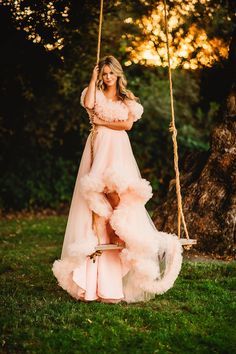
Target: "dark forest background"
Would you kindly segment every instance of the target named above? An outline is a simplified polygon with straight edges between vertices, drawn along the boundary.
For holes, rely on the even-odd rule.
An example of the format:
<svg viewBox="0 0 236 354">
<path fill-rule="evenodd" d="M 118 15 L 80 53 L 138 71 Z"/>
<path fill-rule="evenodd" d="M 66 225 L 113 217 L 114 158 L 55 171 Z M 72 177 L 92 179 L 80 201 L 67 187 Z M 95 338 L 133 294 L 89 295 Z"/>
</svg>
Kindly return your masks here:
<svg viewBox="0 0 236 354">
<path fill-rule="evenodd" d="M 96 59 L 99 1 L 58 1 L 54 2 L 40 1 L 6 1 L 0 0 L 0 40 L 1 44 L 0 67 L 0 182 L 1 188 L 0 207 L 3 211 L 28 209 L 51 208 L 59 211 L 68 208 L 71 197 L 82 152 L 90 128 L 86 113 L 80 105 L 80 93 L 89 81 Z M 111 54 L 117 57 L 123 65 L 128 81 L 128 86 L 139 98 L 144 107 L 144 116 L 129 133 L 135 155 L 143 176 L 151 181 L 155 194 L 149 208 L 161 203 L 166 194 L 169 181 L 174 175 L 171 137 L 168 129 L 170 118 L 168 76 L 166 67 L 162 65 L 152 65 L 145 59 L 132 61 L 132 52 L 136 44 L 140 45 L 148 35 L 136 24 L 145 16 L 149 16 L 161 2 L 155 1 L 131 1 L 127 2 L 105 1 L 102 46 L 101 56 Z M 179 65 L 173 70 L 174 93 L 180 161 L 180 168 L 186 157 L 202 151 L 208 151 L 210 147 L 209 137 L 212 129 L 220 114 L 221 108 L 229 87 L 230 74 L 226 69 L 227 56 L 222 55 L 215 45 L 214 60 L 206 65 L 199 61 L 196 69 L 187 69 L 180 57 Z M 178 25 L 172 33 L 174 39 L 181 27 L 182 37 L 172 45 L 177 47 L 193 24 L 199 31 L 204 30 L 207 36 L 203 43 L 216 38 L 227 47 L 230 43 L 234 31 L 236 27 L 234 15 L 235 5 L 234 1 L 189 1 L 168 1 L 170 11 L 175 11 L 178 20 L 184 6 L 195 4 L 195 10 L 183 13 Z M 163 46 L 163 39 L 157 36 L 155 44 L 157 48 Z M 200 58 L 201 45 L 190 56 Z M 123 20 L 131 17 L 133 22 Z M 132 64 L 125 66 L 130 59 Z M 185 57 L 185 63 L 191 58 Z"/>
</svg>

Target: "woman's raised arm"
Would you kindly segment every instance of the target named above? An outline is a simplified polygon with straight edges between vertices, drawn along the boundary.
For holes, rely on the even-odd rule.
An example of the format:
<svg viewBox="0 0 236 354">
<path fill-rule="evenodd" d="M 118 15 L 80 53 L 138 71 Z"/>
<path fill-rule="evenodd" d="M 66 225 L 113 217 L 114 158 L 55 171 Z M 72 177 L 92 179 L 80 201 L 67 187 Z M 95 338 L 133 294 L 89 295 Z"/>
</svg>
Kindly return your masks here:
<svg viewBox="0 0 236 354">
<path fill-rule="evenodd" d="M 92 76 L 89 84 L 88 87 L 87 91 L 84 98 L 84 107 L 88 109 L 93 109 L 94 105 L 95 92 L 95 88 L 98 75 L 99 68 L 98 65 L 96 65 L 93 70 Z"/>
</svg>

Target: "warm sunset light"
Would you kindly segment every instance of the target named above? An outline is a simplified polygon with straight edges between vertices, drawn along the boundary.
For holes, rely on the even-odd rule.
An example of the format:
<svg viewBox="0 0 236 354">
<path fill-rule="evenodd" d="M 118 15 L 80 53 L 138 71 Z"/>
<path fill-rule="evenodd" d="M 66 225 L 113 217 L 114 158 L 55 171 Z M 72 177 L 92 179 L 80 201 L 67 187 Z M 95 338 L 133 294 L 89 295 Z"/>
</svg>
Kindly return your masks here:
<svg viewBox="0 0 236 354">
<path fill-rule="evenodd" d="M 192 0 L 187 3 L 185 3 L 180 0 L 174 0 L 174 6 L 168 8 L 168 19 L 171 65 L 174 68 L 181 66 L 186 69 L 197 69 L 198 67 L 211 66 L 222 58 L 226 58 L 228 54 L 228 44 L 222 38 L 208 38 L 206 31 L 195 24 L 190 25 L 187 30 L 183 30 L 187 17 L 196 12 L 196 6 L 200 4 L 206 6 L 207 16 L 211 19 L 215 10 L 208 6 L 209 0 Z M 148 16 L 143 16 L 135 21 L 131 16 L 124 19 L 124 23 L 136 25 L 141 31 L 142 35 L 136 35 L 128 33 L 123 34 L 122 38 L 126 40 L 130 44 L 125 48 L 129 58 L 125 63 L 126 66 L 136 63 L 159 66 L 167 66 L 166 47 L 165 43 L 166 39 L 164 24 L 164 12 L 163 3 L 157 1 L 156 9 Z M 14 13 L 16 21 L 23 21 L 26 25 L 22 28 L 28 34 L 28 39 L 36 43 L 43 43 L 46 50 L 52 51 L 56 49 L 61 50 L 64 46 L 64 39 L 57 32 L 56 27 L 57 21 L 55 16 L 56 10 L 53 2 L 50 0 L 46 6 L 46 11 L 40 14 L 41 19 L 46 27 L 50 28 L 53 32 L 53 41 L 50 43 L 44 43 L 39 33 L 37 33 L 37 27 L 31 24 L 32 17 L 36 13 L 30 6 L 22 7 L 23 0 L 14 0 Z M 65 6 L 63 10 L 59 13 L 64 22 L 69 22 L 69 7 Z M 227 18 L 229 22 L 232 19 Z"/>
<path fill-rule="evenodd" d="M 226 58 L 228 54 L 228 44 L 221 39 L 217 38 L 208 38 L 206 31 L 192 24 L 189 28 L 186 34 L 181 26 L 184 24 L 184 17 L 190 11 L 194 11 L 194 6 L 198 0 L 193 0 L 188 4 L 182 4 L 181 6 L 170 9 L 168 21 L 171 63 L 172 68 L 176 68 L 177 66 L 181 66 L 186 69 L 195 69 L 202 66 L 210 66 L 221 58 Z M 123 38 L 127 38 L 131 41 L 132 45 L 126 49 L 131 59 L 124 64 L 128 67 L 132 62 L 149 65 L 166 66 L 167 64 L 166 48 L 165 41 L 166 41 L 164 23 L 164 9 L 161 3 L 149 17 L 144 16 L 140 19 L 133 21 L 130 17 L 124 20 L 125 23 L 135 23 L 141 30 L 144 36 L 132 36 L 124 33 Z M 201 3 L 207 3 L 207 0 L 201 0 Z M 181 2 L 176 1 L 177 4 Z"/>
</svg>

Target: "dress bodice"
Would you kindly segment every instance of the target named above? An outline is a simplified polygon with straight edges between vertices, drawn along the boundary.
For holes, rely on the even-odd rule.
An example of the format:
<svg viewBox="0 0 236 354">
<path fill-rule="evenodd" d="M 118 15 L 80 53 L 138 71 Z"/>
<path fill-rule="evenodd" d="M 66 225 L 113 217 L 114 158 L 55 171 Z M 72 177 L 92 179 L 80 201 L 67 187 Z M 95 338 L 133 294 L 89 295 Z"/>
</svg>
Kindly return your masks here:
<svg viewBox="0 0 236 354">
<path fill-rule="evenodd" d="M 129 111 L 133 114 L 134 118 L 134 122 L 140 119 L 143 113 L 143 106 L 135 100 L 128 99 L 124 102 L 120 100 L 116 101 L 111 100 L 106 97 L 102 90 L 97 89 L 96 94 L 95 113 L 102 119 L 106 121 L 124 121 L 128 119 Z M 86 87 L 82 92 L 80 101 L 82 106 L 84 107 L 84 100 L 88 87 Z M 87 110 L 90 117 L 91 115 L 91 111 Z"/>
</svg>

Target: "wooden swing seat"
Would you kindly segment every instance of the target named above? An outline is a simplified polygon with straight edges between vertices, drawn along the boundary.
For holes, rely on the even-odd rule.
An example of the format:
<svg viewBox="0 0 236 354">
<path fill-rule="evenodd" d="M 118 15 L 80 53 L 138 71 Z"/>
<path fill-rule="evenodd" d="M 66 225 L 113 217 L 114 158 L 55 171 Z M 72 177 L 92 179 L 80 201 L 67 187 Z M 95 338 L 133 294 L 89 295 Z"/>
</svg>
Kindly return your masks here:
<svg viewBox="0 0 236 354">
<path fill-rule="evenodd" d="M 99 244 L 101 245 L 97 245 L 95 248 L 96 251 L 101 251 L 112 250 L 123 249 L 124 247 L 119 245 L 113 244 Z M 180 238 L 179 240 L 182 246 L 190 246 L 198 244 L 196 239 Z"/>
<path fill-rule="evenodd" d="M 122 249 L 125 247 L 114 244 L 101 244 L 97 246 L 96 245 L 95 250 L 98 251 L 113 250 Z"/>
<path fill-rule="evenodd" d="M 197 244 L 197 240 L 195 239 L 181 238 L 179 240 L 181 244 L 181 245 L 185 246 L 186 245 L 195 245 Z"/>
</svg>

